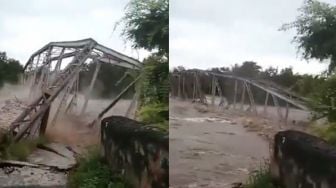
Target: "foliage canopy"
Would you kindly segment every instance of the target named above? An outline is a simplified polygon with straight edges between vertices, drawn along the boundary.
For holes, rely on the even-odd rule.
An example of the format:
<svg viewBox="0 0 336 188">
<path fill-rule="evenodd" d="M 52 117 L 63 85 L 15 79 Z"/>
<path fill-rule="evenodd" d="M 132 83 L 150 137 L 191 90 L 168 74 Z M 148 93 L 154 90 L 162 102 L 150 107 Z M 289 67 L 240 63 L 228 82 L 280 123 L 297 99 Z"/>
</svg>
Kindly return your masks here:
<svg viewBox="0 0 336 188">
<path fill-rule="evenodd" d="M 164 54 L 168 54 L 169 50 L 169 5 L 168 0 L 132 0 L 127 6 L 125 16 L 120 20 L 125 25 L 122 31 L 122 35 L 128 40 L 133 41 L 133 48 L 143 48 L 149 50 L 158 49 L 160 53 Z"/>
<path fill-rule="evenodd" d="M 139 94 L 139 102 L 138 111 L 139 119 L 152 124 L 166 124 L 166 120 L 168 120 L 168 109 L 169 87 L 169 67 L 168 63 L 169 51 L 169 5 L 168 0 L 131 0 L 127 6 L 125 16 L 121 19 L 121 23 L 125 23 L 122 34 L 126 39 L 132 41 L 134 48 L 143 48 L 150 51 L 157 50 L 157 53 L 153 53 L 143 61 L 144 66 L 141 71 L 142 77 L 137 86 L 137 90 Z"/>
<path fill-rule="evenodd" d="M 6 82 L 13 84 L 17 83 L 19 80 L 19 76 L 23 69 L 22 65 L 17 60 L 10 58 L 8 58 L 6 52 L 1 52 L 0 50 L 0 87 Z"/>
<path fill-rule="evenodd" d="M 332 6 L 326 3 L 320 2 L 316 0 L 306 0 L 303 5 L 299 10 L 299 15 L 294 22 L 282 25 L 282 30 L 295 29 L 297 34 L 293 39 L 294 42 L 298 44 L 298 49 L 301 50 L 303 57 L 307 59 L 315 58 L 321 60 L 330 60 L 328 72 L 330 73 L 333 72 L 336 66 L 336 6 Z"/>
</svg>

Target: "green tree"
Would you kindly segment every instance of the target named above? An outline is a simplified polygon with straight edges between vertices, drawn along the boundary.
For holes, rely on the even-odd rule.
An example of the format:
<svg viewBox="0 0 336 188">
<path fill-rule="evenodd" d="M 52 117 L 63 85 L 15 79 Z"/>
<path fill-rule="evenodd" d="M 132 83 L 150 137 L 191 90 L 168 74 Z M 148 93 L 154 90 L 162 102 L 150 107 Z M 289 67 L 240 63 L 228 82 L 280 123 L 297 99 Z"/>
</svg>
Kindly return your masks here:
<svg viewBox="0 0 336 188">
<path fill-rule="evenodd" d="M 318 88 L 326 83 L 325 78 L 320 76 L 316 76 L 305 74 L 306 75 L 301 75 L 296 83 L 291 89 L 302 96 L 306 97 L 310 97 L 316 93 L 319 93 L 320 91 Z"/>
<path fill-rule="evenodd" d="M 312 100 L 312 106 L 320 116 L 327 116 L 330 121 L 336 121 L 334 100 L 335 102 L 336 95 L 334 91 L 336 87 L 335 76 L 334 78 L 336 63 L 336 6 L 314 0 L 306 0 L 303 5 L 299 10 L 299 15 L 294 22 L 289 23 L 282 26 L 281 30 L 296 29 L 296 36 L 292 39 L 298 46 L 298 50 L 301 51 L 303 58 L 308 59 L 329 60 L 328 75 L 327 79 L 303 77 L 300 81 L 301 87 L 297 87 L 303 92 L 307 91 L 309 87 L 313 88 L 315 89 L 310 89 L 311 94 L 309 95 Z"/>
<path fill-rule="evenodd" d="M 125 15 L 118 24 L 123 23 L 124 25 L 122 35 L 128 40 L 133 41 L 133 48 L 143 48 L 150 51 L 157 50 L 157 53 L 153 53 L 143 61 L 144 65 L 143 69 L 141 70 L 142 78 L 137 86 L 137 90 L 140 96 L 138 113 L 141 120 L 147 123 L 155 123 L 168 125 L 168 115 L 169 67 L 168 63 L 169 51 L 169 5 L 168 0 L 132 0 L 127 6 Z"/>
<path fill-rule="evenodd" d="M 236 64 L 232 69 L 233 74 L 244 77 L 251 78 L 255 78 L 259 75 L 261 68 L 256 62 L 250 61 L 246 61 L 240 66 Z"/>
<path fill-rule="evenodd" d="M 5 52 L 0 52 L 0 87 L 6 82 L 13 84 L 15 84 L 19 81 L 19 77 L 22 72 L 23 68 L 21 64 L 17 60 L 10 58 L 8 58 Z"/>
<path fill-rule="evenodd" d="M 168 54 L 169 50 L 169 5 L 168 0 L 131 0 L 131 2 L 127 5 L 126 10 L 126 15 L 122 18 L 121 23 L 124 23 L 125 26 L 121 34 L 127 39 L 133 42 L 133 48 L 143 48 L 149 50 L 158 49 L 160 53 Z"/>
<path fill-rule="evenodd" d="M 172 72 L 174 73 L 186 71 L 185 67 L 181 66 L 177 66 L 179 67 L 175 67 Z"/>
<path fill-rule="evenodd" d="M 273 80 L 278 84 L 285 87 L 290 87 L 296 83 L 298 79 L 298 76 L 294 74 L 292 69 L 290 66 L 289 68 L 285 68 L 281 70 L 279 74 L 273 77 Z"/>
<path fill-rule="evenodd" d="M 325 3 L 314 0 L 306 0 L 303 5 L 299 10 L 300 14 L 299 15 L 294 22 L 282 25 L 282 30 L 295 29 L 297 34 L 293 39 L 294 42 L 298 44 L 298 49 L 301 50 L 303 57 L 308 60 L 308 59 L 315 58 L 321 60 L 330 60 L 328 72 L 331 73 L 333 72 L 336 66 L 336 7 Z"/>
<path fill-rule="evenodd" d="M 313 93 L 311 97 L 313 99 L 311 104 L 313 109 L 317 112 L 316 116 L 319 117 L 327 117 L 330 122 L 336 122 L 336 76 L 334 75 L 326 79 L 322 84 L 314 86 L 316 87 L 316 92 Z"/>
<path fill-rule="evenodd" d="M 265 79 L 271 79 L 277 76 L 278 72 L 278 68 L 275 68 L 271 66 L 272 67 L 270 67 L 266 69 L 260 73 L 260 78 Z"/>
<path fill-rule="evenodd" d="M 166 58 L 165 58 L 161 56 L 152 55 L 145 59 L 144 62 L 146 65 L 143 71 L 144 75 L 141 83 L 142 91 L 140 94 L 140 101 L 142 101 L 141 105 L 145 105 L 149 103 L 158 103 L 162 102 L 163 103 L 168 104 L 169 87 L 169 82 L 168 75 L 169 65 Z"/>
<path fill-rule="evenodd" d="M 168 108 L 169 104 L 169 90 L 170 86 L 169 81 L 169 65 L 166 58 L 156 55 L 152 55 L 144 60 L 145 65 L 142 71 L 142 78 L 138 85 L 138 89 L 140 96 L 139 100 L 140 106 L 139 113 L 139 119 L 146 123 L 163 124 L 168 126 L 168 120 L 169 112 Z"/>
</svg>

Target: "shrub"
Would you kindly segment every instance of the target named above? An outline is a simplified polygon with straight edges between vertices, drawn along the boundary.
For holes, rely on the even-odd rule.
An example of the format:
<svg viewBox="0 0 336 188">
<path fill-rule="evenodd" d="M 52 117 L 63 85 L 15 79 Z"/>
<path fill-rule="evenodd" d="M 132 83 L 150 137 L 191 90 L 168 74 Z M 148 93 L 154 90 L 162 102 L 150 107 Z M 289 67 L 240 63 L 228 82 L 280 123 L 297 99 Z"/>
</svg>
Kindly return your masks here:
<svg viewBox="0 0 336 188">
<path fill-rule="evenodd" d="M 125 188 L 130 186 L 125 183 L 122 177 L 117 175 L 113 173 L 104 161 L 100 154 L 99 149 L 95 147 L 88 150 L 88 154 L 78 159 L 79 166 L 71 172 L 70 171 L 69 177 L 68 186 L 75 188 L 79 187 L 80 188 L 94 188 L 98 187 L 105 188 Z"/>
<path fill-rule="evenodd" d="M 325 140 L 329 143 L 333 145 L 336 145 L 336 123 L 331 123 L 321 127 L 322 126 L 316 127 L 318 126 L 313 126 L 313 132 L 317 134 L 317 135 Z"/>
<path fill-rule="evenodd" d="M 336 122 L 336 76 L 331 76 L 325 80 L 325 82 L 317 86 L 316 85 L 317 89 L 316 92 L 311 95 L 311 106 L 312 108 L 315 112 L 316 119 L 320 118 L 321 117 L 327 117 L 330 122 Z"/>
<path fill-rule="evenodd" d="M 274 185 L 273 185 L 269 167 L 268 165 L 262 165 L 264 166 L 260 166 L 260 168 L 250 175 L 245 185 L 244 184 L 244 188 L 278 188 Z"/>
<path fill-rule="evenodd" d="M 139 120 L 147 124 L 155 124 L 168 130 L 168 120 L 169 112 L 168 108 L 169 98 L 169 86 L 170 88 L 168 73 L 169 75 L 169 67 L 168 60 L 166 57 L 155 54 L 144 60 L 144 67 L 142 71 L 142 76 L 141 80 L 137 86 L 137 89 L 139 93 L 139 103 L 137 115 Z"/>
<path fill-rule="evenodd" d="M 25 161 L 29 155 L 33 152 L 34 149 L 40 145 L 47 143 L 49 141 L 44 137 L 40 137 L 33 139 L 29 139 L 21 140 L 17 142 L 12 141 L 12 139 L 7 137 L 4 140 L 0 146 L 0 158 L 10 160 L 14 160 Z"/>
<path fill-rule="evenodd" d="M 145 106 L 142 107 L 139 112 L 139 117 L 141 121 L 147 124 L 158 123 L 162 122 L 167 121 L 168 111 L 168 106 L 164 104 L 160 103 L 152 103 L 154 104 L 149 104 Z"/>
</svg>

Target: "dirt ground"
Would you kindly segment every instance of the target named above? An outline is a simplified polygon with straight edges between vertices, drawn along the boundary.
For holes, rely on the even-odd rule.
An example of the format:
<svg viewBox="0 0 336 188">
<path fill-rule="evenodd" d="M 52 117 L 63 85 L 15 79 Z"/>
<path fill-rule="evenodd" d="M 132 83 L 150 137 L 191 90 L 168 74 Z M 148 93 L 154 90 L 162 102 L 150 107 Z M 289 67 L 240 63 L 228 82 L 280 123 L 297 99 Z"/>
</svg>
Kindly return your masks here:
<svg viewBox="0 0 336 188">
<path fill-rule="evenodd" d="M 180 187 L 205 187 L 222 188 L 231 187 L 232 183 L 246 181 L 248 175 L 256 169 L 270 157 L 270 142 L 277 131 L 297 127 L 290 124 L 286 126 L 276 121 L 274 117 L 276 109 L 269 109 L 270 112 L 268 116 L 264 118 L 246 113 L 241 113 L 230 110 L 220 110 L 189 102 L 176 99 L 170 99 L 170 185 L 175 188 Z M 299 111 L 291 110 L 291 114 L 292 118 L 297 118 L 295 122 L 296 124 L 307 118 L 307 113 L 303 113 Z"/>
</svg>

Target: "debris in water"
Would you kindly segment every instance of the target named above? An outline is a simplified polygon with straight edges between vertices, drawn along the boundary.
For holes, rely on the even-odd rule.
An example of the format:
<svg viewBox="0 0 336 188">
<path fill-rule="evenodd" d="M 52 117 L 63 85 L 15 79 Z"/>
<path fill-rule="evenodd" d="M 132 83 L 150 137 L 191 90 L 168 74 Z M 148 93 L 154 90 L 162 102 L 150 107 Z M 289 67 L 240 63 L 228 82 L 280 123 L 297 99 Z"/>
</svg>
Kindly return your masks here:
<svg viewBox="0 0 336 188">
<path fill-rule="evenodd" d="M 0 130 L 1 128 L 4 132 L 5 131 L 9 130 L 11 124 L 22 112 L 28 106 L 21 101 L 17 99 L 8 99 L 10 100 L 5 100 L 2 107 L 0 109 Z"/>
<path fill-rule="evenodd" d="M 213 117 L 194 117 L 184 118 L 174 117 L 170 117 L 171 120 L 180 120 L 193 122 L 197 123 L 210 122 L 227 123 L 231 123 L 232 122 L 228 120 L 223 118 Z"/>
</svg>

